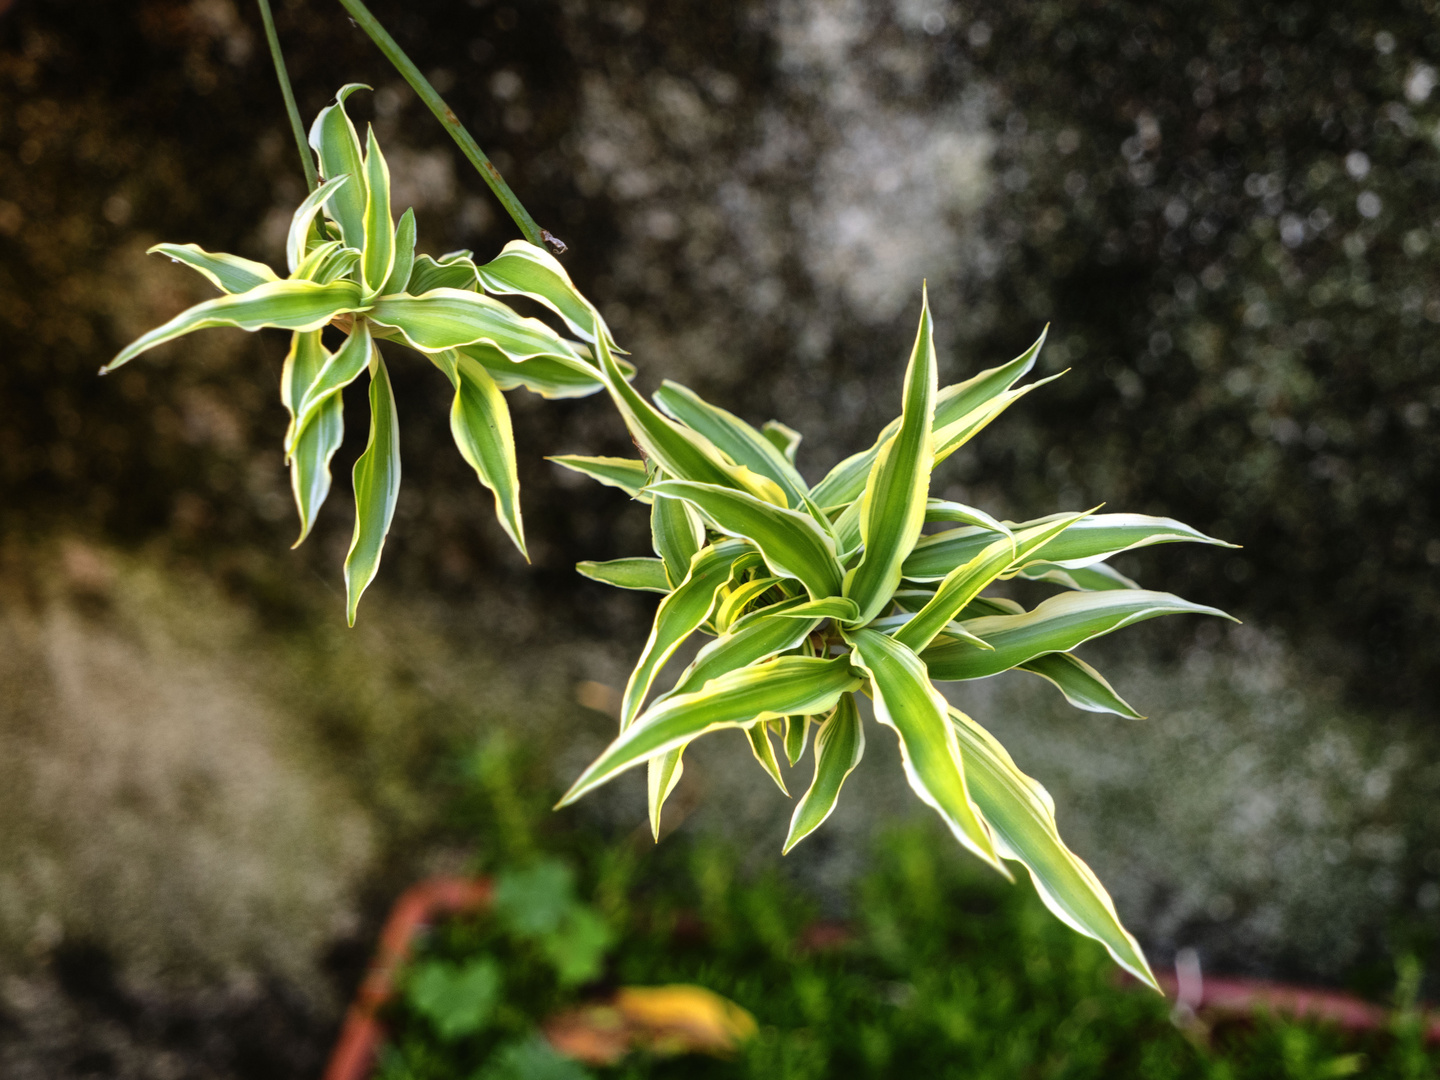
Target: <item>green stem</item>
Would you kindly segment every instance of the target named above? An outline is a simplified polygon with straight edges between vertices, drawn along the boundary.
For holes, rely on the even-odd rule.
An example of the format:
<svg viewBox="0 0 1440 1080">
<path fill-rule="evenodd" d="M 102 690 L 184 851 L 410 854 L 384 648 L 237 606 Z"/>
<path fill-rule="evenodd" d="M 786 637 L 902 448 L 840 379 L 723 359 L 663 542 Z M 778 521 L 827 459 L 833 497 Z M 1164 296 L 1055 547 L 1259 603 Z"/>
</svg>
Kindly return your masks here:
<svg viewBox="0 0 1440 1080">
<path fill-rule="evenodd" d="M 257 0 L 271 54 L 309 190 L 313 192 L 318 187 L 318 177 L 312 154 L 309 148 L 281 50 L 270 7 L 269 0 Z"/>
<path fill-rule="evenodd" d="M 510 215 L 528 241 L 538 246 L 550 245 L 558 251 L 564 251 L 564 245 L 536 223 L 498 171 L 430 83 L 372 14 L 361 0 L 338 0 L 355 21 L 367 34 L 442 124 Z"/>
</svg>

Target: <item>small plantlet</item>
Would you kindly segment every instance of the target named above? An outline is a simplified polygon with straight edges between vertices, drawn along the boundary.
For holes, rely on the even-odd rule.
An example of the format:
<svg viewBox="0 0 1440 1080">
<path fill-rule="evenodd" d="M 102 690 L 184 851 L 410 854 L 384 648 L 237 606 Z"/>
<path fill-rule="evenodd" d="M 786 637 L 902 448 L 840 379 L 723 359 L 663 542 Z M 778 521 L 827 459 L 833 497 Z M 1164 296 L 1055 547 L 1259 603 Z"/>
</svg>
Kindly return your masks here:
<svg viewBox="0 0 1440 1080">
<path fill-rule="evenodd" d="M 291 420 L 283 442 L 301 527 L 297 545 L 306 538 L 331 487 L 330 461 L 343 440 L 342 390 L 365 372 L 369 380 L 370 435 L 353 475 L 357 522 L 344 568 L 349 623 L 354 625 L 358 600 L 377 572 L 400 486 L 398 423 L 389 377 L 378 343 L 389 340 L 423 354 L 446 376 L 455 391 L 450 426 L 459 451 L 494 495 L 497 519 L 523 555 L 526 551 L 511 421 L 502 391 L 521 387 L 549 398 L 579 397 L 601 391 L 605 382 L 591 360 L 590 348 L 599 339 L 616 348 L 604 321 L 550 254 L 526 241 L 511 241 L 495 259 L 478 266 L 466 250 L 433 257 L 416 253 L 415 213 L 408 208 L 396 223 L 391 213 L 389 169 L 371 129 L 364 150 L 343 103 L 361 85 L 350 84 L 318 116 L 308 135 L 323 180 L 294 213 L 286 243 L 288 274 L 283 278 L 265 264 L 189 245 L 161 244 L 150 249 L 195 269 L 225 294 L 190 308 L 130 344 L 101 371 L 110 372 L 150 349 L 199 329 L 226 326 L 252 331 L 267 327 L 294 331 L 279 390 Z M 494 296 L 523 295 L 548 307 L 579 340 L 567 339 L 538 319 L 522 317 Z M 326 326 L 345 331 L 346 338 L 332 353 L 321 341 Z"/>
<path fill-rule="evenodd" d="M 785 792 L 774 736 L 792 766 L 804 754 L 813 727 L 814 778 L 793 811 L 786 852 L 827 819 L 867 739 L 855 695 L 872 698 L 875 718 L 897 736 L 908 784 L 943 820 L 960 843 L 1009 879 L 1006 859 L 1026 865 L 1045 903 L 1069 926 L 1102 942 L 1120 964 L 1153 987 L 1150 968 L 1094 873 L 1060 840 L 1049 793 L 1019 769 L 988 730 L 948 703 L 934 685 L 1021 669 L 1048 679 L 1078 708 L 1139 718 L 1100 674 L 1070 651 L 1085 642 L 1148 618 L 1175 613 L 1225 614 L 1165 593 L 1144 590 L 1104 562 L 1120 552 L 1167 541 L 1219 542 L 1174 520 L 1129 514 L 1063 513 L 1024 523 L 1000 522 L 976 508 L 929 497 L 932 471 L 1017 399 L 1049 379 L 1015 386 L 1032 367 L 1044 338 L 1009 363 L 940 390 L 928 303 L 923 302 L 919 330 L 904 378 L 903 411 L 869 448 L 843 461 L 811 487 L 794 466 L 799 434 L 773 421 L 759 430 L 676 383 L 665 383 L 649 404 L 629 385 L 602 341 L 598 350 L 607 387 L 645 460 L 566 456 L 554 460 L 650 503 L 655 557 L 580 564 L 581 573 L 613 585 L 663 594 L 648 641 L 621 698 L 621 732 L 563 796 L 563 806 L 643 761 L 649 766 L 649 818 L 657 838 L 662 805 L 681 775 L 684 747 L 701 735 L 729 727 L 744 731 L 760 764 Z M 1063 590 L 1029 610 L 984 590 L 1016 577 L 1058 585 Z M 696 630 L 714 636 L 666 691 L 650 698 L 658 672 Z M 927 521 L 952 526 L 925 536 Z"/>
</svg>

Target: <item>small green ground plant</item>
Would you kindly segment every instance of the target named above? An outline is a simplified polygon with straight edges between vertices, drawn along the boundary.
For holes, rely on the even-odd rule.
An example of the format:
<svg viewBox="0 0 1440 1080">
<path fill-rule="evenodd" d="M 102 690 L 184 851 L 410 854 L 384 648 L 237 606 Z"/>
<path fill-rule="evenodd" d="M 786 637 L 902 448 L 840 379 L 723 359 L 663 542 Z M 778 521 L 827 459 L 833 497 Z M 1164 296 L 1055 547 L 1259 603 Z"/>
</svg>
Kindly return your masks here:
<svg viewBox="0 0 1440 1080">
<path fill-rule="evenodd" d="M 1021 523 L 999 521 L 979 508 L 931 497 L 935 469 L 1015 402 L 1048 380 L 1017 385 L 1033 368 L 1045 336 L 1014 360 L 942 389 L 927 299 L 903 379 L 902 412 L 873 442 L 811 485 L 794 466 L 799 433 L 774 420 L 759 429 L 675 383 L 666 383 L 648 400 L 638 392 L 605 322 L 552 255 L 530 240 L 513 241 L 493 260 L 478 265 L 468 252 L 418 255 L 414 214 L 392 215 L 388 166 L 372 130 L 363 145 L 344 105 L 357 86 L 345 86 L 303 137 L 276 53 L 312 190 L 292 217 L 284 277 L 264 264 L 172 243 L 153 249 L 197 270 L 225 294 L 194 306 L 126 347 L 104 370 L 112 370 L 154 347 L 207 327 L 278 328 L 292 333 L 279 391 L 292 420 L 284 441 L 303 541 L 331 487 L 330 462 L 343 436 L 342 390 L 366 372 L 369 380 L 369 438 L 353 472 L 355 527 L 344 569 L 349 621 L 378 569 L 400 485 L 398 425 L 382 343 L 403 346 L 439 368 L 455 392 L 450 424 L 458 449 L 493 495 L 498 519 L 522 554 L 525 550 L 515 452 L 504 390 L 524 388 L 550 398 L 606 393 L 640 449 L 641 458 L 555 458 L 650 505 L 654 555 L 579 566 L 582 573 L 617 586 L 661 593 L 653 629 L 624 691 L 619 734 L 560 800 L 564 806 L 632 767 L 648 766 L 650 823 L 658 838 L 661 808 L 681 775 L 684 748 L 699 736 L 730 727 L 745 732 L 761 766 L 785 790 L 773 735 L 792 767 L 810 750 L 814 778 L 795 806 L 785 851 L 825 822 L 865 748 L 864 698 L 898 741 L 907 783 L 964 847 L 1008 880 L 1013 862 L 1025 867 L 1047 907 L 1070 927 L 1101 942 L 1119 964 L 1152 987 L 1154 976 L 1099 880 L 1059 837 L 1052 800 L 980 723 L 949 704 L 934 683 L 987 678 L 1016 668 L 1048 679 L 1078 708 L 1139 718 L 1104 678 L 1072 652 L 1087 641 L 1160 614 L 1223 612 L 1136 585 L 1105 561 L 1121 552 L 1167 542 L 1221 543 L 1169 518 L 1075 510 Z M 454 134 L 454 116 L 357 0 L 343 0 Z M 1016 577 L 1060 590 L 1028 611 L 993 588 Z M 667 688 L 658 686 L 667 663 L 697 631 L 714 637 Z M 521 315 L 496 297 L 518 295 L 539 302 L 564 329 Z M 537 230 L 502 181 L 498 192 L 528 237 Z M 479 149 L 456 133 L 463 149 L 480 165 Z"/>
</svg>

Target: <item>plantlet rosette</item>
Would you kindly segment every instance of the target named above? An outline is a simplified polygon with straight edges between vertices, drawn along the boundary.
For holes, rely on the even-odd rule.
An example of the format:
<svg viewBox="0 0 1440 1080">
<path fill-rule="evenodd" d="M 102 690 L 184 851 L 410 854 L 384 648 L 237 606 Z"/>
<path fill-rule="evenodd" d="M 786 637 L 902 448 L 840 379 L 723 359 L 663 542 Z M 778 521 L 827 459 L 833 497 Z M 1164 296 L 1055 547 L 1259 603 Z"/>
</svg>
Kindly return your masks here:
<svg viewBox="0 0 1440 1080">
<path fill-rule="evenodd" d="M 281 398 L 291 418 L 284 445 L 301 526 L 297 545 L 307 537 L 331 487 L 330 463 L 344 436 L 342 390 L 364 374 L 369 379 L 370 435 L 352 476 L 357 516 L 345 568 L 348 619 L 353 626 L 359 599 L 377 572 L 400 484 L 398 421 L 380 341 L 401 344 L 428 357 L 454 389 L 450 426 L 459 451 L 494 496 L 497 518 L 522 555 L 526 551 L 511 420 L 503 392 L 521 387 L 548 398 L 579 397 L 606 389 L 607 379 L 590 358 L 597 343 L 615 349 L 607 326 L 552 255 L 524 241 L 513 241 L 491 262 L 478 266 L 466 251 L 438 258 L 416 253 L 415 215 L 408 209 L 396 223 L 391 211 L 389 169 L 372 130 L 364 148 L 343 104 L 361 86 L 351 83 L 318 116 L 308 136 L 323 180 L 294 213 L 286 244 L 287 275 L 282 277 L 262 263 L 189 245 L 161 244 L 151 249 L 197 271 L 225 295 L 195 305 L 128 345 L 101 372 L 109 372 L 163 343 L 209 327 L 276 328 L 293 332 L 282 375 Z M 579 340 L 568 339 L 538 319 L 523 317 L 494 296 L 521 295 L 548 307 Z M 322 341 L 327 326 L 346 336 L 332 352 Z M 611 370 L 622 381 L 634 371 L 612 359 Z"/>
<path fill-rule="evenodd" d="M 793 465 L 799 434 L 773 421 L 759 429 L 667 381 L 649 403 L 628 383 L 603 335 L 594 340 L 600 374 L 645 460 L 564 456 L 553 460 L 650 504 L 655 556 L 579 565 L 582 574 L 618 587 L 663 593 L 652 631 L 624 693 L 620 732 L 560 801 L 564 806 L 630 768 L 647 763 L 650 820 L 657 838 L 663 804 L 682 774 L 684 746 L 708 732 L 731 728 L 745 732 L 758 763 L 784 791 L 787 787 L 770 734 L 779 734 L 791 766 L 813 745 L 813 777 L 793 812 L 786 852 L 826 821 L 864 752 L 866 733 L 856 694 L 871 698 L 876 721 L 895 732 L 910 788 L 937 812 L 961 844 L 1008 877 L 1007 863 L 1025 865 L 1046 905 L 1069 926 L 1103 943 L 1117 962 L 1154 987 L 1153 974 L 1098 878 L 1059 838 L 1050 797 L 981 725 L 949 705 L 934 683 L 1022 670 L 1045 678 L 1079 709 L 1138 718 L 1099 672 L 1070 652 L 1085 642 L 1159 614 L 1224 612 L 1140 587 L 1104 561 L 1124 551 L 1169 542 L 1223 543 L 1168 518 L 1075 511 L 1023 523 L 1001 522 L 979 509 L 930 497 L 933 469 L 1019 399 L 1049 379 L 1016 385 L 1033 367 L 1044 337 L 1014 360 L 951 387 L 939 388 L 929 306 L 923 300 L 919 331 L 904 375 L 902 412 L 867 449 L 846 459 L 811 487 Z M 985 591 L 1015 577 L 1060 588 L 1031 610 Z M 664 663 L 697 631 L 714 637 L 667 689 L 654 686 Z M 947 526 L 925 536 L 926 522 Z"/>
</svg>

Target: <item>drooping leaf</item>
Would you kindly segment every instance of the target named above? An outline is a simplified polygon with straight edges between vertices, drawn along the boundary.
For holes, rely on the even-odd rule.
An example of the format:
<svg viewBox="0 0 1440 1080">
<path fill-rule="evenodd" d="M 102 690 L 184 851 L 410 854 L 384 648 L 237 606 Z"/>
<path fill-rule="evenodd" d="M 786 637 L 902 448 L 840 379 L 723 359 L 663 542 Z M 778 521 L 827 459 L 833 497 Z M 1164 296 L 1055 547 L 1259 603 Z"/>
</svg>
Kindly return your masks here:
<svg viewBox="0 0 1440 1080">
<path fill-rule="evenodd" d="M 287 448 L 291 445 L 297 430 L 296 422 L 302 409 L 306 392 L 329 359 L 329 352 L 323 348 L 321 330 L 307 331 L 292 334 L 291 346 L 282 368 L 280 396 L 289 416 L 289 423 L 284 442 Z"/>
<path fill-rule="evenodd" d="M 1154 989 L 1159 988 L 1137 942 L 1123 927 L 1108 893 L 1090 868 L 1063 843 L 1056 828 L 1053 801 L 1042 786 L 1019 770 L 1003 746 L 965 714 L 952 708 L 950 713 L 966 766 L 972 796 L 988 821 L 1000 855 L 1026 865 L 1038 893 L 1053 913 L 1071 928 L 1102 943 L 1120 965 Z"/>
<path fill-rule="evenodd" d="M 1214 538 L 1173 519 L 1146 515 L 1117 513 L 1089 515 L 1033 554 L 1035 560 L 1049 562 L 1068 569 L 1082 568 L 1120 553 L 1156 544 L 1176 542 L 1193 542 L 1226 547 L 1236 546 Z"/>
<path fill-rule="evenodd" d="M 576 288 L 562 265 L 546 251 L 523 240 L 515 240 L 508 243 L 499 256 L 477 268 L 478 281 L 486 292 L 501 295 L 523 295 L 539 302 L 558 314 L 575 334 L 587 342 L 594 342 L 598 335 L 604 335 L 613 350 L 614 340 L 601 316 Z"/>
<path fill-rule="evenodd" d="M 656 675 L 675 650 L 703 623 L 714 606 L 717 592 L 728 580 L 732 563 L 746 551 L 746 545 L 742 541 L 726 540 L 701 550 L 693 557 L 685 577 L 659 605 L 650 635 L 627 685 L 622 699 L 621 728 L 625 730 L 639 713 Z"/>
<path fill-rule="evenodd" d="M 367 196 L 363 180 L 364 167 L 358 135 L 344 109 L 344 102 L 355 90 L 371 88 L 362 84 L 351 83 L 342 88 L 336 96 L 336 103 L 321 110 L 309 132 L 309 145 L 317 152 L 321 175 L 328 180 L 349 174 L 354 181 L 332 191 L 326 203 L 327 214 L 341 227 L 342 238 L 347 246 L 360 250 L 364 249 Z"/>
<path fill-rule="evenodd" d="M 681 500 L 652 495 L 651 528 L 653 550 L 662 558 L 672 587 L 678 587 L 689 573 L 693 556 L 705 545 L 705 530 L 699 516 Z"/>
<path fill-rule="evenodd" d="M 647 806 L 653 838 L 658 842 L 663 806 L 683 775 L 683 757 L 684 745 L 648 760 L 647 791 Z"/>
<path fill-rule="evenodd" d="M 258 285 L 279 280 L 268 265 L 225 253 L 211 253 L 193 244 L 182 245 L 162 243 L 147 249 L 147 254 L 160 253 L 199 272 L 216 287 L 228 294 L 238 294 L 246 292 Z"/>
<path fill-rule="evenodd" d="M 938 582 L 958 568 L 967 564 L 998 539 L 1011 536 L 1010 531 L 998 532 L 981 526 L 963 526 L 919 538 L 902 565 L 903 578 L 915 582 Z"/>
<path fill-rule="evenodd" d="M 462 258 L 447 262 L 439 262 L 426 254 L 414 257 L 411 273 L 404 291 L 416 297 L 437 289 L 454 289 L 472 292 L 477 286 L 476 267 L 470 260 Z"/>
<path fill-rule="evenodd" d="M 841 694 L 857 688 L 862 680 L 852 672 L 847 657 L 823 658 L 783 656 L 770 661 L 736 670 L 712 680 L 699 692 L 674 695 L 655 703 L 623 731 L 580 776 L 558 805 L 565 806 L 634 765 L 682 745 L 707 732 L 787 715 L 823 713 L 832 708 Z"/>
<path fill-rule="evenodd" d="M 323 366 L 303 393 L 299 410 L 294 426 L 295 438 L 300 438 L 319 409 L 351 383 L 369 366 L 372 356 L 372 337 L 367 320 L 363 317 L 356 317 L 351 333 L 339 349 L 327 358 Z M 293 448 L 287 445 L 287 453 Z"/>
<path fill-rule="evenodd" d="M 797 451 L 802 439 L 802 434 L 776 420 L 769 420 L 762 425 L 761 432 L 764 437 L 781 452 L 785 459 L 794 465 Z"/>
<path fill-rule="evenodd" d="M 393 393 L 383 359 L 372 345 L 369 398 L 371 414 L 370 431 L 366 448 L 354 466 L 353 479 L 356 508 L 356 524 L 344 566 L 347 595 L 347 617 L 350 626 L 354 625 L 359 599 L 377 573 L 386 536 L 392 520 L 400 483 L 399 440 Z"/>
<path fill-rule="evenodd" d="M 783 850 L 787 854 L 797 844 L 822 824 L 834 810 L 843 784 L 862 758 L 865 746 L 864 731 L 853 694 L 844 694 L 835 709 L 820 726 L 816 736 L 814 773 L 812 783 L 795 808 Z"/>
<path fill-rule="evenodd" d="M 605 485 L 620 489 L 638 501 L 650 502 L 650 494 L 642 490 L 649 482 L 650 476 L 643 461 L 611 457 L 591 457 L 576 455 L 556 455 L 547 459 L 557 464 L 590 477 Z"/>
<path fill-rule="evenodd" d="M 1001 615 L 967 619 L 963 627 L 992 645 L 992 651 L 983 651 L 965 643 L 935 644 L 922 655 L 933 679 L 958 680 L 988 677 L 1051 652 L 1067 652 L 1087 641 L 1141 621 L 1163 615 L 1184 613 L 1205 614 L 1231 619 L 1222 611 L 1165 593 L 1142 590 L 1117 590 L 1102 592 L 1065 592 L 1049 598 L 1030 611 L 1020 615 Z"/>
<path fill-rule="evenodd" d="M 671 589 L 662 560 L 651 558 L 624 558 L 604 562 L 582 561 L 575 568 L 585 577 L 620 588 L 669 594 Z"/>
<path fill-rule="evenodd" d="M 537 319 L 521 317 L 507 306 L 481 294 L 450 288 L 437 288 L 418 296 L 399 294 L 377 298 L 369 314 L 377 323 L 396 329 L 411 348 L 428 353 L 441 352 L 484 341 L 494 346 L 512 360 L 521 360 L 536 356 L 557 356 L 579 359 L 570 344 Z"/>
<path fill-rule="evenodd" d="M 293 546 L 298 546 L 307 536 L 331 486 L 330 461 L 343 440 L 343 416 L 340 399 L 336 397 L 322 406 L 310 419 L 298 444 L 292 442 L 292 433 L 287 433 L 292 491 L 300 519 L 300 533 Z M 291 428 L 293 433 L 297 413 L 302 403 L 305 384 L 312 382 L 329 358 L 321 343 L 321 331 L 293 334 L 291 347 L 282 372 L 282 399 L 291 415 Z"/>
<path fill-rule="evenodd" d="M 604 389 L 604 383 L 593 366 L 584 361 L 564 356 L 538 356 L 516 361 L 490 345 L 482 343 L 463 347 L 458 350 L 482 365 L 502 390 L 523 388 L 548 399 L 565 399 L 589 396 Z"/>
<path fill-rule="evenodd" d="M 342 188 L 358 182 L 349 174 L 334 175 L 308 195 L 293 214 L 286 241 L 287 266 L 293 276 L 299 270 L 307 255 L 307 242 L 315 219 L 327 199 Z"/>
<path fill-rule="evenodd" d="M 373 131 L 373 126 L 367 129 L 366 155 L 364 164 L 367 193 L 365 217 L 365 239 L 362 262 L 362 277 L 368 297 L 382 293 L 394 267 L 395 257 L 395 227 L 390 205 L 390 173 Z"/>
<path fill-rule="evenodd" d="M 401 217 L 396 227 L 394 245 L 395 251 L 393 269 L 380 291 L 385 295 L 401 293 L 406 291 L 415 260 L 416 224 L 413 209 L 407 209 Z"/>
<path fill-rule="evenodd" d="M 676 479 L 721 486 L 744 491 L 768 501 L 783 505 L 785 495 L 766 477 L 728 462 L 717 448 L 701 434 L 676 423 L 659 412 L 628 384 L 602 336 L 595 346 L 611 397 L 635 441 L 645 455 L 665 472 Z"/>
<path fill-rule="evenodd" d="M 793 508 L 804 507 L 809 498 L 807 486 L 783 453 L 758 431 L 732 413 L 706 402 L 691 390 L 667 379 L 653 396 L 656 403 L 671 417 L 703 435 L 734 461 L 772 480 L 785 493 L 787 505 Z M 817 511 L 814 516 L 823 524 L 826 520 Z"/>
<path fill-rule="evenodd" d="M 765 609 L 742 618 L 725 633 L 706 644 L 664 697 L 699 691 L 711 680 L 786 652 L 799 646 L 819 624 L 820 619 L 798 620 L 784 618 L 782 614 L 772 614 L 773 609 Z"/>
<path fill-rule="evenodd" d="M 925 665 L 917 655 L 893 639 L 868 628 L 848 633 L 853 648 L 851 661 L 868 675 L 874 695 L 875 718 L 897 732 L 905 774 L 914 793 L 936 811 L 959 842 L 1008 878 L 1009 874 L 998 860 L 988 828 L 967 791 L 964 768 L 954 730 L 947 717 L 947 703 L 930 682 Z"/>
<path fill-rule="evenodd" d="M 455 392 L 450 415 L 451 432 L 459 452 L 475 471 L 481 483 L 494 494 L 497 520 L 528 562 L 519 497 L 519 482 L 512 426 L 507 402 L 484 368 L 464 353 L 450 352 L 432 358 L 450 379 Z"/>
<path fill-rule="evenodd" d="M 937 380 L 937 364 L 927 297 L 923 298 L 919 330 L 906 372 L 901 423 L 898 431 L 881 449 L 870 472 L 860 506 L 860 537 L 865 549 L 859 565 L 845 575 L 844 594 L 855 601 L 860 609 L 859 622 L 867 622 L 882 612 L 901 579 L 901 566 L 920 534 L 923 525 L 934 451 L 932 426 Z"/>
<path fill-rule="evenodd" d="M 296 331 L 318 330 L 338 314 L 363 310 L 359 286 L 349 281 L 338 281 L 324 285 L 306 281 L 283 280 L 264 283 L 240 294 L 222 296 L 193 306 L 163 325 L 148 332 L 129 345 L 100 371 L 104 375 L 154 347 L 200 329 L 229 326 L 249 331 L 270 327 Z"/>
<path fill-rule="evenodd" d="M 1082 568 L 1066 568 L 1053 563 L 1036 561 L 1028 563 L 1017 575 L 1029 581 L 1042 581 L 1081 591 L 1104 591 L 1118 589 L 1140 589 L 1140 585 L 1104 562 L 1094 563 Z"/>
<path fill-rule="evenodd" d="M 894 638 L 916 653 L 925 649 L 974 598 L 1012 564 L 1021 562 L 1083 516 L 1075 513 L 995 540 L 967 563 L 953 571 L 938 585 L 932 598 L 918 613 L 895 633 Z"/>
<path fill-rule="evenodd" d="M 756 760 L 776 784 L 784 795 L 789 796 L 770 735 L 768 724 L 762 721 L 750 725 L 744 729 Z"/>
<path fill-rule="evenodd" d="M 1043 655 L 1019 665 L 1019 669 L 1038 675 L 1055 685 L 1071 704 L 1085 711 L 1113 714 L 1132 719 L 1144 718 L 1119 696 L 1105 678 L 1091 666 L 1070 653 L 1057 652 Z"/>
<path fill-rule="evenodd" d="M 746 492 L 717 485 L 674 480 L 651 484 L 650 491 L 656 496 L 675 496 L 694 506 L 722 533 L 747 539 L 757 547 L 774 574 L 800 581 L 815 600 L 839 593 L 841 574 L 832 539 L 807 514 L 765 502 Z"/>
<path fill-rule="evenodd" d="M 793 716 L 785 718 L 784 747 L 788 763 L 793 767 L 803 755 L 807 741 L 811 718 L 806 716 Z"/>
<path fill-rule="evenodd" d="M 955 502 L 931 498 L 927 500 L 925 515 L 925 523 L 952 522 L 984 528 L 1006 535 L 1011 533 L 1011 528 L 990 515 L 976 508 Z"/>
</svg>

